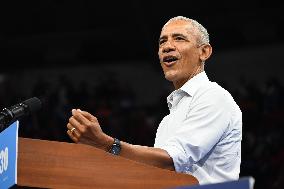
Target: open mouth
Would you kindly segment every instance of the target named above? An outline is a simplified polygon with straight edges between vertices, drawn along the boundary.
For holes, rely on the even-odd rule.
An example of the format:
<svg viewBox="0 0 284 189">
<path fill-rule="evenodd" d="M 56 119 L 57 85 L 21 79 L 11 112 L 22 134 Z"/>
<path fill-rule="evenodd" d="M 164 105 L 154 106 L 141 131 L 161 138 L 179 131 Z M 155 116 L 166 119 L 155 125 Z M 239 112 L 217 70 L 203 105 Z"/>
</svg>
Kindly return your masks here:
<svg viewBox="0 0 284 189">
<path fill-rule="evenodd" d="M 172 63 L 178 60 L 178 58 L 174 56 L 166 56 L 163 58 L 163 62 L 168 63 Z"/>
</svg>

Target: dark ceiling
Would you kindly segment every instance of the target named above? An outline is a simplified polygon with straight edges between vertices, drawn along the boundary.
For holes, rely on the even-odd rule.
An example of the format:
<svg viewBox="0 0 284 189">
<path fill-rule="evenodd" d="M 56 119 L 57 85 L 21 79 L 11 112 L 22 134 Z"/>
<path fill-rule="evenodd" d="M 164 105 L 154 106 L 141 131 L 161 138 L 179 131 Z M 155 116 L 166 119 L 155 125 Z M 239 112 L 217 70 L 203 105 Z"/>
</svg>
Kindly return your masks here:
<svg viewBox="0 0 284 189">
<path fill-rule="evenodd" d="M 167 0 L 161 1 L 144 1 L 140 0 L 124 1 L 65 0 L 46 0 L 42 1 L 7 1 L 1 4 L 4 9 L 2 18 L 0 36 L 1 59 L 2 71 L 18 68 L 57 66 L 75 65 L 79 63 L 84 64 L 93 64 L 114 61 L 120 61 L 145 60 L 151 62 L 157 60 L 157 41 L 161 27 L 171 17 L 181 15 L 196 19 L 208 29 L 214 49 L 218 51 L 229 49 L 275 44 L 283 44 L 283 24 L 282 7 L 273 1 L 256 0 L 212 1 L 171 1 Z"/>
</svg>

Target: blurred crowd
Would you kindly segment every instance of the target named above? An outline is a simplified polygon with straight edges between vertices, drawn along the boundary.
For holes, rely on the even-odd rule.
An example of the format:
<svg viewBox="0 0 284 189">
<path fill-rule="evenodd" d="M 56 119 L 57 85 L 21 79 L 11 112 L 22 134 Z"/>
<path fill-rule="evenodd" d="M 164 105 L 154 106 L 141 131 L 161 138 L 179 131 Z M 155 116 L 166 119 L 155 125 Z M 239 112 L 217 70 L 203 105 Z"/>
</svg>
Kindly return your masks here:
<svg viewBox="0 0 284 189">
<path fill-rule="evenodd" d="M 60 141 L 71 142 L 66 133 L 66 125 L 70 116 L 72 108 L 79 108 L 88 111 L 97 117 L 104 132 L 112 136 L 130 143 L 144 145 L 153 146 L 155 137 L 156 130 L 161 120 L 168 112 L 166 97 L 172 91 L 167 91 L 156 100 L 156 103 L 149 105 L 138 104 L 136 98 L 137 96 L 134 90 L 129 86 L 122 85 L 114 78 L 106 78 L 102 82 L 95 86 L 90 86 L 89 82 L 83 81 L 78 85 L 74 86 L 67 76 L 61 76 L 56 83 L 51 83 L 44 79 L 38 79 L 27 96 L 19 92 L 15 87 L 10 85 L 9 80 L 9 76 L 4 80 L 0 81 L 0 108 L 8 107 L 33 96 L 39 97 L 43 102 L 43 109 L 31 117 L 20 119 L 20 125 L 19 136 L 24 137 Z M 230 91 L 243 113 L 243 132 L 242 153 L 241 176 L 252 176 L 256 179 L 255 188 L 270 188 L 275 189 L 284 187 L 284 182 L 282 168 L 284 168 L 284 151 L 282 138 L 284 121 L 284 88 L 279 80 L 272 78 L 267 80 L 264 87 L 259 87 L 254 83 L 241 78 L 239 89 L 230 90 L 224 83 L 223 87 Z"/>
<path fill-rule="evenodd" d="M 271 78 L 266 81 L 264 88 L 258 87 L 255 82 L 248 82 L 244 79 L 241 79 L 241 87 L 236 91 L 233 94 L 243 113 L 243 131 L 242 156 L 241 175 L 251 175 L 255 177 L 256 181 L 256 188 L 269 188 L 273 189 L 279 188 L 283 188 L 284 184 L 284 174 L 282 170 L 284 167 L 284 143 L 282 137 L 284 129 L 284 88 L 280 81 L 275 78 Z"/>
</svg>

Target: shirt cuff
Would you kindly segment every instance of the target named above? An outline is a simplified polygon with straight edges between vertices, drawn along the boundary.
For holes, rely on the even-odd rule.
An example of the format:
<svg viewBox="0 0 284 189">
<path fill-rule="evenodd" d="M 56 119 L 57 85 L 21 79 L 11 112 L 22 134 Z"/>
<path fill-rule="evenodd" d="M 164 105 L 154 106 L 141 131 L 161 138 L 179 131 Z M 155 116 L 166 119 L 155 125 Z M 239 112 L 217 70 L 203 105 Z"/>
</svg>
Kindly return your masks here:
<svg viewBox="0 0 284 189">
<path fill-rule="evenodd" d="M 181 149 L 175 146 L 162 146 L 160 148 L 166 151 L 172 159 L 174 164 L 175 170 L 177 172 L 183 173 L 187 171 L 187 160 L 185 152 Z"/>
</svg>

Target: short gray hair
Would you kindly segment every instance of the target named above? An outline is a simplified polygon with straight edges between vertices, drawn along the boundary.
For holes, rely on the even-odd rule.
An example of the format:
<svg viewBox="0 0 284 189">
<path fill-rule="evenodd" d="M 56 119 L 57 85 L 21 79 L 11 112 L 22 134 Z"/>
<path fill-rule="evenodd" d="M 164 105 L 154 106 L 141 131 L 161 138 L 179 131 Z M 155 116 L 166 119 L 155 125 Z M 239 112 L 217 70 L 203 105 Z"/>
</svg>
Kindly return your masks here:
<svg viewBox="0 0 284 189">
<path fill-rule="evenodd" d="M 167 21 L 167 22 L 163 27 L 162 29 L 170 23 L 174 21 L 182 20 L 187 22 L 191 23 L 193 27 L 197 29 L 199 31 L 200 37 L 198 41 L 198 42 L 200 45 L 203 44 L 209 44 L 209 35 L 206 28 L 201 25 L 201 24 L 196 21 L 197 20 L 192 19 L 182 16 L 178 16 L 174 17 Z"/>
</svg>

